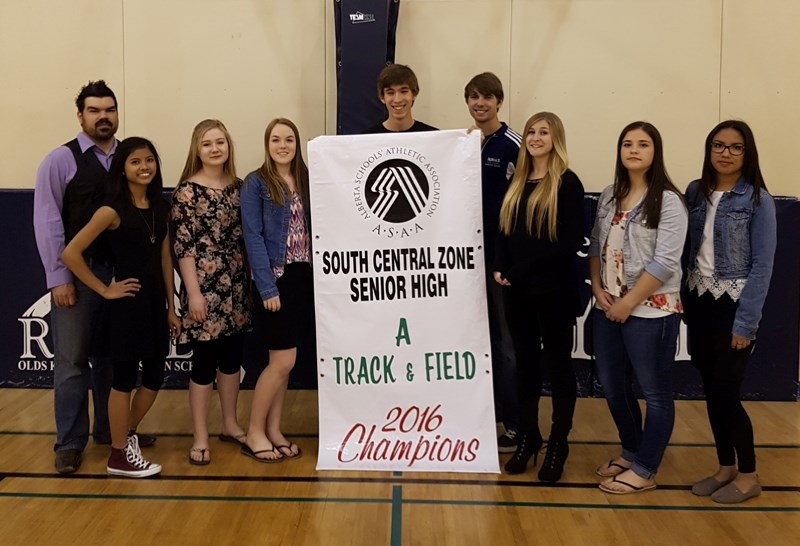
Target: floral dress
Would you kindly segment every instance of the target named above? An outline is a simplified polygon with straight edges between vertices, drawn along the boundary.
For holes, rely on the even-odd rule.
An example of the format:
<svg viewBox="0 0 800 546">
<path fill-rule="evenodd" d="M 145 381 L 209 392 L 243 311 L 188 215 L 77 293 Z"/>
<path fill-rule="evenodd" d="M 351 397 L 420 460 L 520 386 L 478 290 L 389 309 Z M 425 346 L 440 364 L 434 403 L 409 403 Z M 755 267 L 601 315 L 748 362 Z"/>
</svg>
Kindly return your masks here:
<svg viewBox="0 0 800 546">
<path fill-rule="evenodd" d="M 245 264 L 243 236 L 240 213 L 240 188 L 243 181 L 238 180 L 223 189 L 210 188 L 191 181 L 182 181 L 173 193 L 172 224 L 175 236 L 174 249 L 177 258 L 194 257 L 200 290 L 207 302 L 207 319 L 201 323 L 188 318 L 188 296 L 184 286 L 181 290 L 181 305 L 184 312 L 182 320 L 182 331 L 178 343 L 187 343 L 193 340 L 206 341 L 248 330 L 250 325 L 250 315 L 247 292 L 248 282 Z"/>
</svg>

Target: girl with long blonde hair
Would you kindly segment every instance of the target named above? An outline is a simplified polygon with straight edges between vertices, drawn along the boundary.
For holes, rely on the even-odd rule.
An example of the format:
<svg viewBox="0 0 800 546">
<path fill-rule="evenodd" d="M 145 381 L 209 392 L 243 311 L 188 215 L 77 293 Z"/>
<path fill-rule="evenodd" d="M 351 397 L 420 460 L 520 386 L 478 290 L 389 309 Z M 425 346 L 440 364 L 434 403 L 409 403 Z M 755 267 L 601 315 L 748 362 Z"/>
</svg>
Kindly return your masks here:
<svg viewBox="0 0 800 546">
<path fill-rule="evenodd" d="M 584 191 L 581 181 L 568 167 L 565 133 L 561 120 L 554 113 L 540 112 L 528 119 L 523 132 L 524 144 L 520 149 L 514 176 L 502 204 L 499 221 L 500 227 L 494 267 L 494 279 L 509 290 L 508 323 L 515 349 L 520 408 L 520 428 L 516 452 L 505 465 L 506 472 L 513 474 L 524 472 L 531 457 L 535 458 L 544 441 L 538 425 L 538 406 L 542 385 L 542 369 L 546 367 L 552 387 L 553 418 L 544 462 L 538 474 L 541 481 L 559 481 L 569 452 L 567 437 L 572 425 L 577 389 L 571 357 L 575 319 L 579 301 L 575 259 L 583 240 L 583 203 Z"/>
</svg>

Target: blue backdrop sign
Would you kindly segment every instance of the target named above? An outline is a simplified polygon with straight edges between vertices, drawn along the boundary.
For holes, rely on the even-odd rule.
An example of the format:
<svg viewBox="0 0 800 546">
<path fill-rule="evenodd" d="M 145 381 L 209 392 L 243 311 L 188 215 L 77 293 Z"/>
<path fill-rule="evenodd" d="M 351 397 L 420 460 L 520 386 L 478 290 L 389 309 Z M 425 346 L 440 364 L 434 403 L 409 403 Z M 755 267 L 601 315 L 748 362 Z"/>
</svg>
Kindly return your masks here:
<svg viewBox="0 0 800 546">
<path fill-rule="evenodd" d="M 52 340 L 49 331 L 50 296 L 45 287 L 45 276 L 37 253 L 32 226 L 33 192 L 29 190 L 0 190 L 0 230 L 6 237 L 0 253 L 0 279 L 3 292 L 0 302 L 0 387 L 52 388 L 53 368 Z M 763 400 L 796 400 L 798 393 L 798 348 L 800 344 L 800 202 L 793 198 L 777 198 L 776 203 L 778 222 L 778 245 L 773 276 L 756 344 L 743 389 L 745 398 Z M 591 304 L 587 287 L 585 260 L 581 260 L 582 272 L 576 281 L 582 285 L 584 313 L 578 320 L 573 356 L 578 374 L 580 394 L 584 396 L 602 395 L 593 372 L 591 329 L 587 320 Z M 682 330 L 675 373 L 675 391 L 678 398 L 702 398 L 699 374 L 689 364 L 685 344 L 685 330 Z M 242 385 L 251 389 L 267 361 L 267 352 L 262 343 L 263 331 L 258 323 L 246 340 Z M 187 388 L 192 353 L 187 346 L 173 346 L 165 362 L 165 388 Z M 289 382 L 292 388 L 316 388 L 316 356 L 314 343 L 298 349 L 298 360 Z M 587 237 L 593 219 L 597 196 L 592 194 L 585 199 Z"/>
</svg>

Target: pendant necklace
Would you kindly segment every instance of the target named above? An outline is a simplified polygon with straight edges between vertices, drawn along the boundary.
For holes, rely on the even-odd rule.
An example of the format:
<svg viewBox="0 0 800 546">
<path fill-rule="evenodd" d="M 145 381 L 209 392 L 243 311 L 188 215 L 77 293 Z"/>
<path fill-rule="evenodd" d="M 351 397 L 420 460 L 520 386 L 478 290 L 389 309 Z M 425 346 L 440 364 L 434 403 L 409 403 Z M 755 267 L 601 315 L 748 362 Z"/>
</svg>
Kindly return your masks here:
<svg viewBox="0 0 800 546">
<path fill-rule="evenodd" d="M 151 208 L 152 228 L 147 222 L 145 217 L 139 208 L 135 207 L 141 217 L 147 228 L 150 233 L 149 239 L 151 244 L 155 244 L 156 240 L 155 233 L 155 225 L 154 212 Z"/>
</svg>

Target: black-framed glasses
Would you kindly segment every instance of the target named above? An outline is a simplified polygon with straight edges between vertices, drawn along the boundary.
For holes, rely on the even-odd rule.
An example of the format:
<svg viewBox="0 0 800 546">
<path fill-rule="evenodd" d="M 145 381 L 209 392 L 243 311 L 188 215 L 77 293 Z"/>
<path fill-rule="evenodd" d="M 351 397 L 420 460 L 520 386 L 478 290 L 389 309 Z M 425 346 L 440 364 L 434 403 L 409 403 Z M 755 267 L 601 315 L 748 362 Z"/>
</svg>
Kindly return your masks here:
<svg viewBox="0 0 800 546">
<path fill-rule="evenodd" d="M 729 145 L 725 145 L 723 142 L 717 141 L 713 141 L 711 144 L 711 151 L 718 154 L 721 154 L 727 149 L 731 155 L 738 156 L 743 155 L 745 148 L 744 144 L 737 143 Z"/>
</svg>

